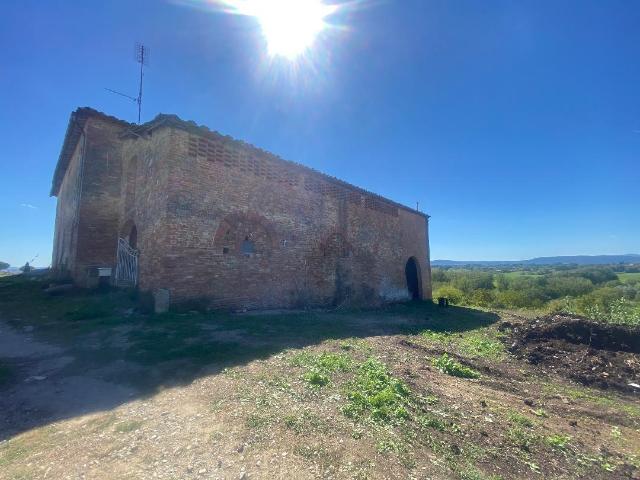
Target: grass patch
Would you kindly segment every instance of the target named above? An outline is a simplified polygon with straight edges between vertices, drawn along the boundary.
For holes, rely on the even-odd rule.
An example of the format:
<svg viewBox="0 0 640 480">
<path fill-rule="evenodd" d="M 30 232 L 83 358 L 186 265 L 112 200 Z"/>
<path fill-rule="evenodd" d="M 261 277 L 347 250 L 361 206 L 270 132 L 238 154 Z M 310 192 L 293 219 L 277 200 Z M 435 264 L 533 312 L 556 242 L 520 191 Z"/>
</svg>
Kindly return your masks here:
<svg viewBox="0 0 640 480">
<path fill-rule="evenodd" d="M 138 430 L 142 426 L 143 422 L 136 420 L 132 420 L 130 421 L 126 421 L 119 423 L 115 426 L 114 430 L 119 433 L 129 433 Z"/>
<path fill-rule="evenodd" d="M 409 404 L 410 391 L 404 383 L 390 374 L 385 364 L 371 357 L 360 366 L 353 382 L 349 384 L 347 392 L 348 403 L 342 409 L 343 413 L 348 417 L 361 420 L 370 419 L 376 422 L 387 423 L 395 423 L 406 419 L 410 416 L 407 408 Z"/>
<path fill-rule="evenodd" d="M 503 343 L 500 339 L 501 334 L 490 328 L 480 328 L 460 333 L 455 333 L 447 331 L 426 330 L 420 333 L 421 337 L 427 340 L 431 343 L 435 343 L 445 348 L 454 348 L 462 354 L 466 356 L 487 358 L 494 360 L 499 360 L 505 357 L 505 347 Z"/>
<path fill-rule="evenodd" d="M 502 480 L 502 477 L 498 475 L 489 475 L 485 474 L 480 470 L 477 467 L 471 466 L 459 472 L 459 476 L 461 480 Z"/>
<path fill-rule="evenodd" d="M 629 404 L 624 401 L 612 395 L 593 389 L 586 387 L 575 388 L 564 385 L 548 384 L 543 384 L 543 389 L 546 393 L 563 395 L 574 400 L 584 400 L 594 404 L 623 411 L 630 416 L 640 419 L 640 406 L 633 404 Z"/>
<path fill-rule="evenodd" d="M 340 371 L 343 372 L 351 371 L 353 364 L 352 358 L 345 354 L 339 354 L 328 352 L 324 352 L 319 354 L 315 354 L 305 351 L 294 354 L 290 362 L 293 366 L 303 367 L 308 370 L 302 376 L 303 380 L 313 387 L 317 388 L 325 386 L 329 384 L 331 380 L 330 374 Z"/>
<path fill-rule="evenodd" d="M 291 359 L 290 363 L 294 366 L 310 368 L 331 373 L 339 371 L 345 372 L 351 370 L 353 362 L 350 356 L 346 354 L 338 354 L 329 352 L 325 352 L 318 354 L 314 354 L 307 351 L 303 351 L 295 354 Z"/>
<path fill-rule="evenodd" d="M 286 427 L 299 435 L 312 433 L 313 432 L 324 432 L 328 430 L 326 423 L 318 416 L 308 411 L 305 411 L 300 414 L 289 414 L 284 417 L 283 421 Z"/>
<path fill-rule="evenodd" d="M 465 366 L 448 356 L 449 355 L 445 353 L 433 361 L 434 366 L 443 373 L 460 378 L 464 378 L 475 379 L 480 377 L 480 373 L 469 367 Z"/>
</svg>

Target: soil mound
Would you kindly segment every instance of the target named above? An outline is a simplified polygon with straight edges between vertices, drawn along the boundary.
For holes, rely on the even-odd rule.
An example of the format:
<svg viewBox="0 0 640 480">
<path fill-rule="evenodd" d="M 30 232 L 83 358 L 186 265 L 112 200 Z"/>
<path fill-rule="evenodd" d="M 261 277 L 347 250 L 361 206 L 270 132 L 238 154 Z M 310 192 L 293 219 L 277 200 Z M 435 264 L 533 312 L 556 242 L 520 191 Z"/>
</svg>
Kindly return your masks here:
<svg viewBox="0 0 640 480">
<path fill-rule="evenodd" d="M 510 331 L 510 351 L 534 364 L 575 380 L 585 385 L 605 389 L 612 388 L 620 391 L 640 393 L 640 379 L 640 328 L 603 324 L 580 318 L 563 315 L 554 315 L 518 323 L 503 322 L 500 326 L 501 330 Z"/>
</svg>

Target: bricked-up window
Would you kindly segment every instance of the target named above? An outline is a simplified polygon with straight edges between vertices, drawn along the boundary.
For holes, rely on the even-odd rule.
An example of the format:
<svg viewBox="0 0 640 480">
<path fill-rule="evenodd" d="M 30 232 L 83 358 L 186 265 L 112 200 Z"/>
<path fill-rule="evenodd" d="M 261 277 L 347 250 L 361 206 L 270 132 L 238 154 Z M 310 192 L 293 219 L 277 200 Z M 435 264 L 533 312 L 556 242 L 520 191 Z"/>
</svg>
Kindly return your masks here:
<svg viewBox="0 0 640 480">
<path fill-rule="evenodd" d="M 247 236 L 243 242 L 242 241 L 241 251 L 243 255 L 247 256 L 251 256 L 256 253 L 255 252 L 255 245 L 253 241 L 252 242 L 248 236 Z"/>
</svg>

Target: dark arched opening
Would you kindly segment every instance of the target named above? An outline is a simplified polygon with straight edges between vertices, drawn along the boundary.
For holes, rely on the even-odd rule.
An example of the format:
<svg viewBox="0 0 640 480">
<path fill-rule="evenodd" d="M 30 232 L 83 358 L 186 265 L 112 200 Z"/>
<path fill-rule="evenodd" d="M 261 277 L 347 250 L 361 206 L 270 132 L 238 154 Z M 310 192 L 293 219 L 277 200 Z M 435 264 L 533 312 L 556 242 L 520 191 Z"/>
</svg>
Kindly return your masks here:
<svg viewBox="0 0 640 480">
<path fill-rule="evenodd" d="M 415 258 L 411 257 L 407 262 L 405 267 L 405 271 L 407 286 L 411 300 L 421 300 L 421 287 L 419 266 Z"/>
<path fill-rule="evenodd" d="M 133 225 L 130 230 L 128 238 L 128 242 L 131 247 L 135 249 L 137 249 L 137 229 L 135 225 Z"/>
</svg>

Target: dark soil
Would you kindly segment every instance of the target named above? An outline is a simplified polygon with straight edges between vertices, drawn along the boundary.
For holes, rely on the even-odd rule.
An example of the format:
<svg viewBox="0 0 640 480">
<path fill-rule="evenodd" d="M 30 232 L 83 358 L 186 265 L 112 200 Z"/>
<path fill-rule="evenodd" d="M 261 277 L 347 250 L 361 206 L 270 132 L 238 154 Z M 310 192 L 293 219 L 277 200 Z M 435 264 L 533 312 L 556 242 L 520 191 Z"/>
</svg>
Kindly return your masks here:
<svg viewBox="0 0 640 480">
<path fill-rule="evenodd" d="M 617 325 L 607 325 L 580 318 L 562 315 L 553 315 L 546 317 L 515 323 L 505 322 L 499 326 L 502 330 L 511 332 L 509 338 L 511 352 L 533 364 L 538 365 L 560 375 L 570 378 L 585 385 L 602 389 L 613 389 L 624 392 L 640 394 L 640 389 L 630 384 L 640 384 L 640 329 Z"/>
</svg>

